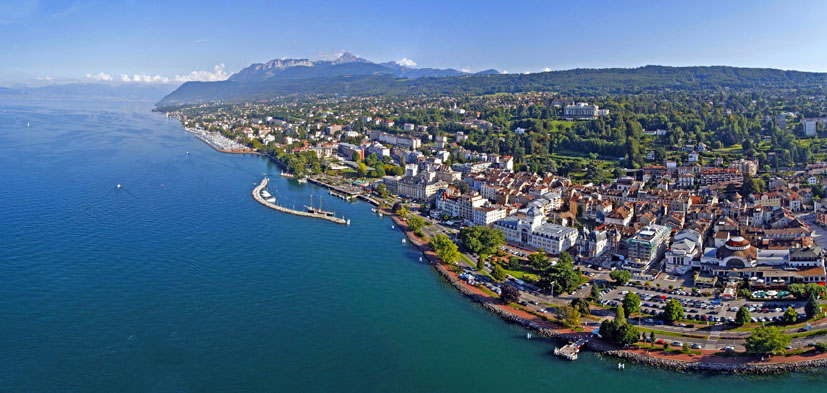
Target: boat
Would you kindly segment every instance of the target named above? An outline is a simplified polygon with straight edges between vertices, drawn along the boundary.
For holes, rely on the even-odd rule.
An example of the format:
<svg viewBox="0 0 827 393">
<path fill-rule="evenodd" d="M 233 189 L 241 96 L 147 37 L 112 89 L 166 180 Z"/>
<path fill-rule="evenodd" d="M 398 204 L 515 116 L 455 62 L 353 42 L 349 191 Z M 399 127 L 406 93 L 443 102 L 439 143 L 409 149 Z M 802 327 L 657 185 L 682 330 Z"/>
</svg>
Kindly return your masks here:
<svg viewBox="0 0 827 393">
<path fill-rule="evenodd" d="M 625 364 L 621 363 L 618 363 L 617 368 L 618 366 L 618 370 L 625 370 Z"/>
<path fill-rule="evenodd" d="M 371 210 L 374 214 L 375 212 L 376 214 L 377 210 L 376 208 L 372 208 Z"/>
<path fill-rule="evenodd" d="M 311 193 L 310 202 L 310 206 L 306 205 L 305 206 L 305 207 L 309 213 L 310 213 L 327 216 L 335 216 L 335 213 L 331 211 L 326 211 L 321 208 L 321 199 L 319 203 L 320 203 L 319 208 L 316 208 L 312 206 L 312 199 L 313 195 Z"/>
<path fill-rule="evenodd" d="M 297 180 L 299 184 L 300 183 L 307 183 L 307 179 L 303 177 Z"/>
<path fill-rule="evenodd" d="M 276 199 L 273 197 L 268 197 L 270 198 L 266 198 L 265 201 L 269 203 L 274 204 L 276 203 Z"/>
<path fill-rule="evenodd" d="M 406 239 L 403 238 L 402 241 L 402 243 L 406 243 Z"/>
<path fill-rule="evenodd" d="M 262 190 L 261 192 L 261 196 L 266 199 L 271 197 L 271 194 L 266 190 Z"/>
</svg>

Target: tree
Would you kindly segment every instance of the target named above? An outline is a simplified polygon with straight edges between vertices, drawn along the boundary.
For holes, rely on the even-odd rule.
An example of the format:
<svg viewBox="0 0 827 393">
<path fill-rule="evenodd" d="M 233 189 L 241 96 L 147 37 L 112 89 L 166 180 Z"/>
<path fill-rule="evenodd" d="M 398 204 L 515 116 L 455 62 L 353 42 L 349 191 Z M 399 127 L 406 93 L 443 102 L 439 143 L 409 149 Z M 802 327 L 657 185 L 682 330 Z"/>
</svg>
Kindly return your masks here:
<svg viewBox="0 0 827 393">
<path fill-rule="evenodd" d="M 408 209 L 405 207 L 398 207 L 400 208 L 396 210 L 396 214 L 401 218 L 404 220 L 407 220 L 409 213 Z"/>
<path fill-rule="evenodd" d="M 614 280 L 618 285 L 623 285 L 628 282 L 631 278 L 631 273 L 626 270 L 618 269 L 610 272 L 610 278 Z"/>
<path fill-rule="evenodd" d="M 783 354 L 790 341 L 790 337 L 785 335 L 781 328 L 770 326 L 756 328 L 750 336 L 746 338 L 745 346 L 748 353 L 759 354 Z"/>
<path fill-rule="evenodd" d="M 534 253 L 528 256 L 528 260 L 530 265 L 536 270 L 541 271 L 547 269 L 550 265 L 549 260 L 546 254 L 542 248 L 536 253 Z"/>
<path fill-rule="evenodd" d="M 743 180 L 741 188 L 740 193 L 745 199 L 748 195 L 757 193 L 761 191 L 760 185 L 756 179 L 752 178 L 748 173 L 743 176 Z"/>
<path fill-rule="evenodd" d="M 571 293 L 582 283 L 582 277 L 580 273 L 574 269 L 572 257 L 567 252 L 562 252 L 555 265 L 550 267 L 542 273 L 538 284 L 545 290 L 551 290 L 553 285 L 554 292 L 559 293 L 566 292 Z"/>
<path fill-rule="evenodd" d="M 431 244 L 439 258 L 444 262 L 450 264 L 454 264 L 460 260 L 460 254 L 456 245 L 449 237 L 443 234 L 438 234 L 431 239 Z"/>
<path fill-rule="evenodd" d="M 382 165 L 381 163 L 375 166 L 375 176 L 380 178 L 386 176 L 386 173 L 384 165 Z"/>
<path fill-rule="evenodd" d="M 664 308 L 663 317 L 664 320 L 670 323 L 673 323 L 680 320 L 684 318 L 684 311 L 680 303 L 675 299 L 670 299 L 666 304 Z"/>
<path fill-rule="evenodd" d="M 560 307 L 558 309 L 558 316 L 562 322 L 565 326 L 573 329 L 579 325 L 581 321 L 581 314 L 579 310 L 571 305 Z"/>
<path fill-rule="evenodd" d="M 367 173 L 367 167 L 363 162 L 359 162 L 357 166 L 357 176 L 361 178 L 361 177 L 365 177 Z"/>
<path fill-rule="evenodd" d="M 420 231 L 423 226 L 424 228 L 425 223 L 424 219 L 416 215 L 409 215 L 409 217 L 407 221 L 408 227 L 415 232 L 416 232 Z"/>
<path fill-rule="evenodd" d="M 498 281 L 502 281 L 506 279 L 506 273 L 505 271 L 502 267 L 497 264 L 495 264 L 494 268 L 493 268 L 491 273 L 492 277 Z"/>
<path fill-rule="evenodd" d="M 818 298 L 822 297 L 827 290 L 827 287 L 814 283 L 809 283 L 811 284 L 807 284 L 805 288 L 808 295 L 811 294 Z"/>
<path fill-rule="evenodd" d="M 357 163 L 361 161 L 361 156 L 358 151 L 354 151 L 352 154 L 351 159 L 352 157 L 352 161 L 357 162 Z"/>
<path fill-rule="evenodd" d="M 458 237 L 467 248 L 476 254 L 486 253 L 491 254 L 495 252 L 501 245 L 505 243 L 505 235 L 501 230 L 484 226 L 474 226 L 470 227 L 465 227 L 461 229 Z"/>
<path fill-rule="evenodd" d="M 800 283 L 793 283 L 788 286 L 789 291 L 794 297 L 799 298 L 804 298 L 807 294 L 807 290 L 805 285 Z"/>
<path fill-rule="evenodd" d="M 630 314 L 635 313 L 640 311 L 640 298 L 637 294 L 633 292 L 628 292 L 625 296 L 622 302 L 623 304 L 623 308 Z"/>
<path fill-rule="evenodd" d="M 570 305 L 578 310 L 581 314 L 582 315 L 589 315 L 591 311 L 589 302 L 586 299 L 582 298 L 575 298 L 571 303 Z"/>
<path fill-rule="evenodd" d="M 782 321 L 786 324 L 792 324 L 796 322 L 797 320 L 797 314 L 795 310 L 791 307 L 788 307 L 785 311 L 782 317 Z"/>
<path fill-rule="evenodd" d="M 479 271 L 483 271 L 485 266 L 485 259 L 483 258 L 479 258 L 477 262 L 476 269 Z"/>
<path fill-rule="evenodd" d="M 820 310 L 816 299 L 814 295 L 811 293 L 805 305 L 805 312 L 808 318 L 812 318 L 818 314 Z"/>
<path fill-rule="evenodd" d="M 503 285 L 501 288 L 501 292 L 500 299 L 506 304 L 515 303 L 519 302 L 520 298 L 520 292 L 517 288 L 510 285 Z"/>
<path fill-rule="evenodd" d="M 637 329 L 626 321 L 623 307 L 621 304 L 617 309 L 615 318 L 612 320 L 605 320 L 601 323 L 600 334 L 607 340 L 616 344 L 623 345 L 632 344 L 638 341 L 640 334 Z"/>
<path fill-rule="evenodd" d="M 654 346 L 655 341 L 656 337 L 654 331 L 651 331 L 649 337 L 650 342 L 650 346 Z"/>
<path fill-rule="evenodd" d="M 588 299 L 595 302 L 599 300 L 600 296 L 600 291 L 597 285 L 593 283 L 592 282 L 590 293 L 588 297 Z"/>
<path fill-rule="evenodd" d="M 751 317 L 749 311 L 746 307 L 742 306 L 738 309 L 735 320 L 735 323 L 739 325 L 743 325 L 748 323 L 751 321 Z"/>
<path fill-rule="evenodd" d="M 379 195 L 383 198 L 387 198 L 390 194 L 390 193 L 384 183 L 380 183 L 377 187 L 376 190 Z"/>
</svg>

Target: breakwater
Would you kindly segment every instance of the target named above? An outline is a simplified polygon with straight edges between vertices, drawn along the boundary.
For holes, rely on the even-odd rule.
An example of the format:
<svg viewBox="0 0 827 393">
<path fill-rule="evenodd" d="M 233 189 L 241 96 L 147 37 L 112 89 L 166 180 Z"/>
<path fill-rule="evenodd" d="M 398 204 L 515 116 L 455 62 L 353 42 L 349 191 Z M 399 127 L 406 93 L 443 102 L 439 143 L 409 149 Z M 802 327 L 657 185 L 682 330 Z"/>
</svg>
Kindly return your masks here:
<svg viewBox="0 0 827 393">
<path fill-rule="evenodd" d="M 339 224 L 348 225 L 349 221 L 342 218 L 295 210 L 284 207 L 268 202 L 261 197 L 261 191 L 266 187 L 269 182 L 269 178 L 264 178 L 260 184 L 253 189 L 252 195 L 255 200 L 265 206 L 275 210 L 290 214 L 307 217 L 322 219 Z"/>
</svg>

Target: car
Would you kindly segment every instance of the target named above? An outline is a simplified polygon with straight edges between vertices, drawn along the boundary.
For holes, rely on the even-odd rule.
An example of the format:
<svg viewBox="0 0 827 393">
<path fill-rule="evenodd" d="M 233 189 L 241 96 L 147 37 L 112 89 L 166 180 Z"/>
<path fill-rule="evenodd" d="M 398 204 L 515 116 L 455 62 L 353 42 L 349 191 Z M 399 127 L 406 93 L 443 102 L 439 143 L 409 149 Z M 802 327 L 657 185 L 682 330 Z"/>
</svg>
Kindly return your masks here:
<svg viewBox="0 0 827 393">
<path fill-rule="evenodd" d="M 694 343 L 689 346 L 693 349 L 700 349 L 703 347 L 700 344 Z"/>
<path fill-rule="evenodd" d="M 734 347 L 730 346 L 726 346 L 721 350 L 728 352 L 733 352 L 735 351 Z"/>
<path fill-rule="evenodd" d="M 669 345 L 677 347 L 681 347 L 683 344 L 681 342 L 677 341 L 674 341 Z"/>
<path fill-rule="evenodd" d="M 656 344 L 662 344 L 664 343 L 663 339 L 658 339 L 656 342 Z"/>
</svg>

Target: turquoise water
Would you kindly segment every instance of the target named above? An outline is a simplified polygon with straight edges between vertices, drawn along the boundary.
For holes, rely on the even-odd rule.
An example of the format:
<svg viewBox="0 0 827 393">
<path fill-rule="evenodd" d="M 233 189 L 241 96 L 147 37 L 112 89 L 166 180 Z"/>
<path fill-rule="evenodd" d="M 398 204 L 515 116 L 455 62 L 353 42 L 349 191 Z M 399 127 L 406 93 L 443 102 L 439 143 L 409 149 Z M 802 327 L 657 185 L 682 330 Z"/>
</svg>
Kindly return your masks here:
<svg viewBox="0 0 827 393">
<path fill-rule="evenodd" d="M 588 353 L 572 364 L 552 356 L 553 342 L 525 339 L 525 330 L 502 322 L 455 292 L 428 266 L 419 262 L 415 248 L 401 243 L 402 233 L 390 229 L 391 220 L 377 218 L 364 203 L 348 204 L 311 185 L 301 185 L 278 176 L 278 168 L 261 157 L 219 154 L 181 129 L 178 122 L 150 112 L 146 104 L 65 102 L 39 103 L 0 102 L 0 392 L 260 392 L 504 392 L 568 391 L 657 392 L 786 392 L 813 388 L 827 380 L 823 371 L 781 376 L 749 377 L 684 374 L 630 365 L 622 373 L 615 370 L 616 361 Z M 277 213 L 255 203 L 249 192 L 266 172 L 272 178 L 269 188 L 283 204 L 299 206 L 324 194 L 324 207 L 353 220 L 350 227 Z"/>
</svg>

